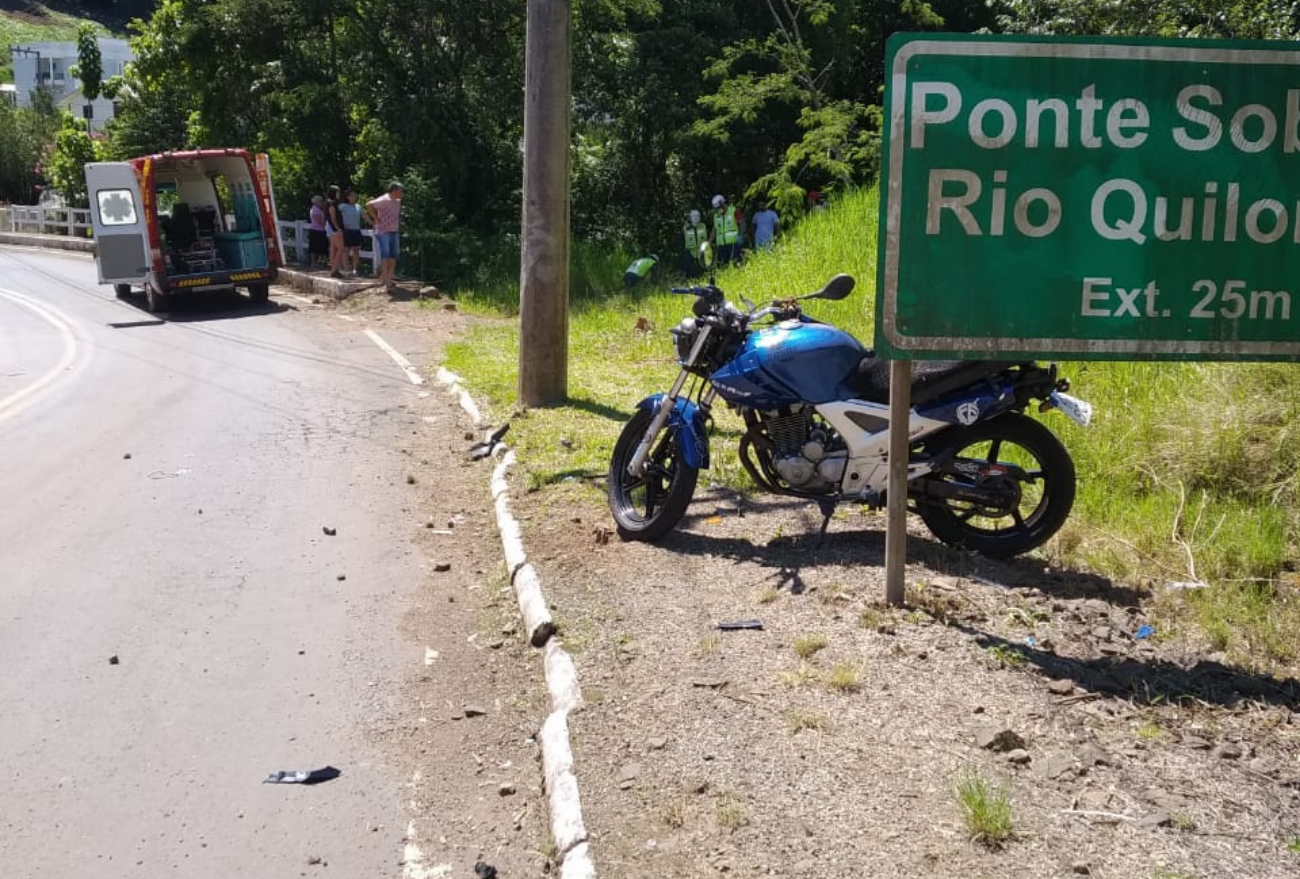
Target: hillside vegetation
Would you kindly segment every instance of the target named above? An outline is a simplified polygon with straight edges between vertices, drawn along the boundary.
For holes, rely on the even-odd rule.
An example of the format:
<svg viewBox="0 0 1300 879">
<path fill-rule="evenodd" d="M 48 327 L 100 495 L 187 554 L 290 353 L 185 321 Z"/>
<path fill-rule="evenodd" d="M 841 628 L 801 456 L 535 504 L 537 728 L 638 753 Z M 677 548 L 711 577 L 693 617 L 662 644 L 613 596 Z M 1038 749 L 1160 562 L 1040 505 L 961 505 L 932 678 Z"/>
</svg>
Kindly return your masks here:
<svg viewBox="0 0 1300 879">
<path fill-rule="evenodd" d="M 0 82 L 13 82 L 12 56 L 9 47 L 33 42 L 76 41 L 77 27 L 83 17 L 55 8 L 61 6 L 76 8 L 69 4 L 43 4 L 31 2 L 2 2 L 0 6 Z M 87 9 L 83 16 L 96 23 L 102 23 L 102 18 L 93 10 Z"/>
<path fill-rule="evenodd" d="M 1053 413 L 1042 417 L 1072 451 L 1079 474 L 1079 495 L 1069 523 L 1039 555 L 1054 565 L 1106 576 L 1144 590 L 1162 623 L 1161 637 L 1183 637 L 1251 666 L 1272 669 L 1300 667 L 1300 593 L 1298 586 L 1297 429 L 1300 424 L 1300 371 L 1290 364 L 1080 363 L 1061 363 L 1077 394 L 1096 405 L 1094 421 L 1086 430 Z M 596 256 L 579 247 L 574 258 L 568 406 L 532 411 L 514 419 L 511 437 L 537 488 L 581 477 L 602 477 L 622 421 L 641 397 L 665 389 L 677 373 L 667 331 L 689 312 L 689 299 L 666 293 L 666 285 L 628 294 L 620 278 L 631 254 Z M 847 271 L 859 281 L 854 294 L 843 302 L 812 302 L 808 312 L 850 330 L 868 346 L 873 338 L 877 203 L 874 189 L 850 193 L 825 213 L 810 215 L 773 253 L 754 256 L 742 268 L 720 272 L 718 283 L 734 299 L 766 300 L 816 290 L 834 273 Z M 514 321 L 489 321 L 450 350 L 450 364 L 503 417 L 514 408 L 518 347 Z M 718 407 L 711 479 L 742 489 L 751 487 L 734 454 L 739 421 Z M 462 304 L 480 313 L 510 316 L 517 311 L 517 289 L 505 286 L 464 291 Z M 963 308 L 961 291 L 955 290 L 951 307 Z M 591 479 L 590 491 L 601 492 L 603 483 Z"/>
</svg>

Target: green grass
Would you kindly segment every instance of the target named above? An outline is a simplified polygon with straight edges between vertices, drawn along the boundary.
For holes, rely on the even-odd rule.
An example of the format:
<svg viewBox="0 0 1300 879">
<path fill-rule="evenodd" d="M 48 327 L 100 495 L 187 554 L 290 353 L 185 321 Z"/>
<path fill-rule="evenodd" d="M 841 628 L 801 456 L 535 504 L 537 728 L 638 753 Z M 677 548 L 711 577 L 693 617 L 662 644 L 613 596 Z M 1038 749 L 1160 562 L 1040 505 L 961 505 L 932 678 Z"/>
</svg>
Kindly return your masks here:
<svg viewBox="0 0 1300 879">
<path fill-rule="evenodd" d="M 827 646 L 828 642 L 826 636 L 819 634 L 800 636 L 793 641 L 793 650 L 800 658 L 809 659 Z"/>
<path fill-rule="evenodd" d="M 715 808 L 715 821 L 719 827 L 734 831 L 750 823 L 748 812 L 740 801 L 731 795 L 724 795 L 717 802 Z"/>
<path fill-rule="evenodd" d="M 1152 741 L 1158 739 L 1162 736 L 1164 731 L 1157 721 L 1148 718 L 1144 720 L 1137 726 L 1136 731 L 1138 738 L 1144 741 Z"/>
<path fill-rule="evenodd" d="M 972 840 L 993 848 L 999 848 L 1013 836 L 1014 824 L 1009 796 L 1004 788 L 992 786 L 975 770 L 970 770 L 957 784 L 955 794 L 963 819 Z"/>
<path fill-rule="evenodd" d="M 1093 426 L 1081 429 L 1056 414 L 1042 416 L 1075 457 L 1080 483 L 1074 511 L 1061 534 L 1036 553 L 1050 562 L 1137 585 L 1201 579 L 1211 588 L 1174 595 L 1158 604 L 1162 631 L 1189 630 L 1236 662 L 1264 669 L 1293 669 L 1300 660 L 1300 591 L 1289 571 L 1300 568 L 1300 372 L 1291 364 L 1227 364 L 1078 362 L 1061 364 L 1076 394 L 1095 403 Z M 575 244 L 572 261 L 567 405 L 517 411 L 518 331 L 514 322 L 484 321 L 448 349 L 449 368 L 460 374 L 497 421 L 513 415 L 511 438 L 533 489 L 573 491 L 599 503 L 612 445 L 638 399 L 667 388 L 677 373 L 667 331 L 689 313 L 690 300 L 666 293 L 671 277 L 626 292 L 620 276 L 632 256 Z M 853 193 L 793 228 L 776 250 L 753 257 L 742 268 L 720 271 L 717 284 L 733 296 L 762 301 L 816 290 L 836 272 L 850 272 L 859 284 L 843 302 L 809 302 L 808 314 L 844 327 L 868 345 L 873 339 L 877 199 L 870 190 Z M 735 456 L 740 420 L 719 405 L 710 468 L 702 480 L 743 489 L 753 488 Z M 500 281 L 455 293 L 464 311 L 493 316 L 518 315 L 516 278 L 505 272 Z"/>
<path fill-rule="evenodd" d="M 1285 846 L 1286 850 L 1295 854 L 1300 854 L 1300 835 L 1296 835 L 1291 837 L 1286 841 Z"/>
<path fill-rule="evenodd" d="M 985 654 L 994 665 L 998 667 L 1016 668 L 1023 666 L 1026 662 L 1026 657 L 1024 652 L 1018 648 L 1002 644 L 995 644 L 983 649 Z"/>
<path fill-rule="evenodd" d="M 836 664 L 825 677 L 825 683 L 832 691 L 842 694 L 856 693 L 861 687 L 861 681 L 862 671 L 860 666 L 842 660 Z"/>
<path fill-rule="evenodd" d="M 819 712 L 803 709 L 794 709 L 785 713 L 786 726 L 793 735 L 805 730 L 823 730 L 827 728 L 828 721 L 825 715 Z"/>
</svg>

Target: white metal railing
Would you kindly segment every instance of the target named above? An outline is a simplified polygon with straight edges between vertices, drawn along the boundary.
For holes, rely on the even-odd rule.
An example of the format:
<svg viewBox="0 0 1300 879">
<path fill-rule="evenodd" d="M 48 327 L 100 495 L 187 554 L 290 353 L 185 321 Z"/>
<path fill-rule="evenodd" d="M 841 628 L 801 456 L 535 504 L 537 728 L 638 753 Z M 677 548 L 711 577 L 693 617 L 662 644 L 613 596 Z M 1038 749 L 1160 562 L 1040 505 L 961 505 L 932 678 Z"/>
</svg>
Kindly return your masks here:
<svg viewBox="0 0 1300 879">
<path fill-rule="evenodd" d="M 276 223 L 279 236 L 284 248 L 286 264 L 309 265 L 310 261 L 308 245 L 308 231 L 310 224 L 305 221 L 286 220 L 277 218 Z M 372 266 L 376 264 L 372 229 L 362 229 L 363 240 L 359 252 L 359 259 L 369 262 Z"/>
<path fill-rule="evenodd" d="M 91 227 L 89 208 L 52 207 L 12 205 L 8 209 L 9 219 L 8 230 L 15 232 L 28 232 L 40 234 L 54 234 L 81 237 L 89 237 Z"/>
<path fill-rule="evenodd" d="M 90 237 L 90 212 L 88 208 L 77 208 L 9 205 L 0 207 L 0 231 L 5 231 Z M 309 222 L 276 219 L 278 235 L 283 244 L 286 264 L 309 265 L 308 236 Z M 372 265 L 376 264 L 372 229 L 363 229 L 359 257 Z"/>
</svg>

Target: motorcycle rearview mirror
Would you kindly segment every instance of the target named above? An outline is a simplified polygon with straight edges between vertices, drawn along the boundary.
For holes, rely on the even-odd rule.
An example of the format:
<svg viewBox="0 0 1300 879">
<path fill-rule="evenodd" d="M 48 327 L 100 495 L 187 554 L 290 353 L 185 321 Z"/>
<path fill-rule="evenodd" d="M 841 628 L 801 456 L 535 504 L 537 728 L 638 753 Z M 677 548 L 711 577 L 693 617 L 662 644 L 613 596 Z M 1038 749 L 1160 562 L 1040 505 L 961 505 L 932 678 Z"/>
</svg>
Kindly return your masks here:
<svg viewBox="0 0 1300 879">
<path fill-rule="evenodd" d="M 854 278 L 850 274 L 842 273 L 835 276 L 819 291 L 803 298 L 816 298 L 836 301 L 844 299 L 852 292 L 856 283 Z"/>
<path fill-rule="evenodd" d="M 698 264 L 705 269 L 712 269 L 714 262 L 714 255 L 712 246 L 710 242 L 706 241 L 701 243 L 697 255 Z"/>
<path fill-rule="evenodd" d="M 714 252 L 710 241 L 705 241 L 700 244 L 697 256 L 697 260 L 699 264 L 708 274 L 708 283 L 711 288 L 716 285 L 716 279 L 714 273 Z"/>
</svg>

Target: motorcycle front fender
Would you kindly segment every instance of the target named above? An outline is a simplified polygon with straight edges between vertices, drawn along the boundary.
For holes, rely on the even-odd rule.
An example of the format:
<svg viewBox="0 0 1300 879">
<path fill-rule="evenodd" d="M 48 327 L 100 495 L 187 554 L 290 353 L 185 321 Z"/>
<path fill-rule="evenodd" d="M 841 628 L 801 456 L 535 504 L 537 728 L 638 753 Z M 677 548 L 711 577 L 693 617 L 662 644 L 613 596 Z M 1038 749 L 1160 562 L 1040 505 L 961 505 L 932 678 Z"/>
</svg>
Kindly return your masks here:
<svg viewBox="0 0 1300 879">
<path fill-rule="evenodd" d="M 682 452 L 683 462 L 694 469 L 709 469 L 709 447 L 704 413 L 697 404 L 686 398 L 678 397 L 669 416 L 668 427 Z M 656 394 L 644 399 L 637 404 L 637 409 L 652 412 L 657 412 L 665 397 L 665 394 Z"/>
</svg>

